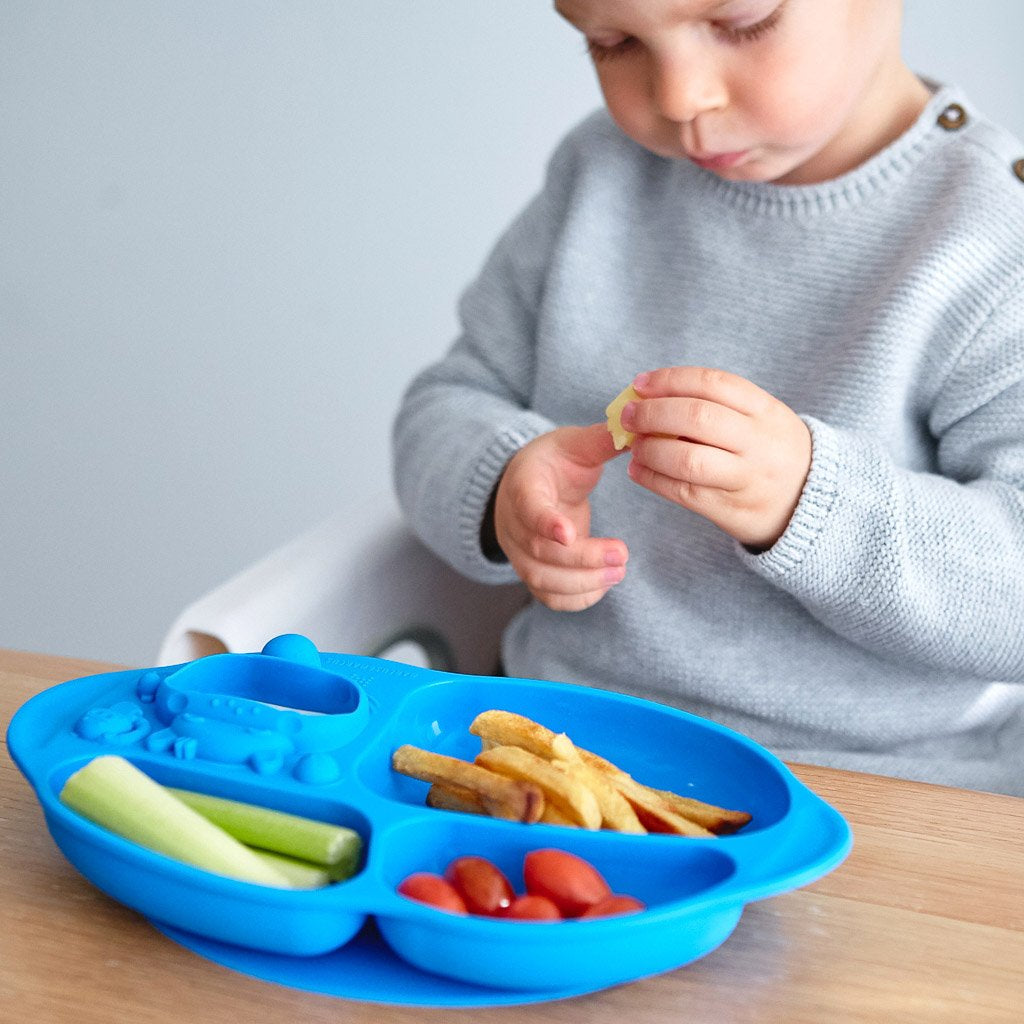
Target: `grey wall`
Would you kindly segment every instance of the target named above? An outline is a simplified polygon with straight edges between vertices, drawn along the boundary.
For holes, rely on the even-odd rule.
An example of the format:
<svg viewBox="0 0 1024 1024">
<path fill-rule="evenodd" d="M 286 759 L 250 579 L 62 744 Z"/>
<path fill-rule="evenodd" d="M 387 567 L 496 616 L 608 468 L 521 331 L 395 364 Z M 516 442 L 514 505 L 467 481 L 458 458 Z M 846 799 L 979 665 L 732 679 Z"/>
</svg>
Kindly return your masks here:
<svg viewBox="0 0 1024 1024">
<path fill-rule="evenodd" d="M 415 370 L 444 350 L 455 328 L 454 301 L 502 227 L 539 184 L 546 156 L 563 131 L 599 100 L 580 42 L 539 0 L 63 0 L 0 0 L 0 645 L 150 665 L 164 628 L 188 601 L 359 494 L 387 488 L 388 428 L 403 387 Z M 1024 5 L 1017 0 L 977 0 L 965 27 L 958 0 L 909 0 L 906 47 L 913 67 L 964 85 L 974 100 L 1024 137 L 1019 41 L 1024 35 Z"/>
</svg>

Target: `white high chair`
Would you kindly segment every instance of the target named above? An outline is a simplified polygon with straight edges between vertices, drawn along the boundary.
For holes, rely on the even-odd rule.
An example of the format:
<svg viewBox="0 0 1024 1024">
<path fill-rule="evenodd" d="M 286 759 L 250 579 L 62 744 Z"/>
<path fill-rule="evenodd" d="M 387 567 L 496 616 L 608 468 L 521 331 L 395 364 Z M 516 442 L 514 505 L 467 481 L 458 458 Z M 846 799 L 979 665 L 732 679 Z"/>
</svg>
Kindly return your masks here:
<svg viewBox="0 0 1024 1024">
<path fill-rule="evenodd" d="M 174 665 L 213 653 L 259 651 L 269 639 L 284 633 L 304 634 L 322 651 L 375 655 L 449 671 L 489 675 L 497 672 L 500 637 L 506 622 L 528 600 L 524 586 L 486 586 L 464 579 L 424 547 L 405 525 L 394 498 L 388 493 L 338 513 L 231 578 L 186 607 L 170 627 L 160 646 L 156 665 Z"/>
</svg>

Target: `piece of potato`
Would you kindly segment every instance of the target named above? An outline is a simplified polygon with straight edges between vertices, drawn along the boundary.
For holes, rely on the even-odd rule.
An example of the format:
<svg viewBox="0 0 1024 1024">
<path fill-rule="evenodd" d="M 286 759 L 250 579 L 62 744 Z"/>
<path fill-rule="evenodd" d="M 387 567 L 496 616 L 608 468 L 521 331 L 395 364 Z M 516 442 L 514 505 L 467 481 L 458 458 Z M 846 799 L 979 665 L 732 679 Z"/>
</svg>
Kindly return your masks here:
<svg viewBox="0 0 1024 1024">
<path fill-rule="evenodd" d="M 623 428 L 621 421 L 621 413 L 627 403 L 641 399 L 631 383 L 625 387 L 611 402 L 605 410 L 607 418 L 607 428 L 611 434 L 616 450 L 621 450 L 632 444 L 635 435 Z"/>
<path fill-rule="evenodd" d="M 522 748 L 513 746 L 501 746 L 482 751 L 476 758 L 477 765 L 512 779 L 536 785 L 543 793 L 546 806 L 550 806 L 573 823 L 588 829 L 600 829 L 602 816 L 597 799 L 593 793 L 577 779 L 556 768 L 548 761 Z"/>
<path fill-rule="evenodd" d="M 579 752 L 567 735 L 563 733 L 555 737 L 552 747 L 557 756 L 552 763 L 580 781 L 595 794 L 602 814 L 602 828 L 630 834 L 644 834 L 648 831 L 641 823 L 634 809 L 618 790 L 595 769 L 584 761 Z"/>
<path fill-rule="evenodd" d="M 481 739 L 481 751 L 474 764 L 406 745 L 394 753 L 394 769 L 432 783 L 427 799 L 428 806 L 532 822 L 536 821 L 591 829 L 604 828 L 624 833 L 641 834 L 649 832 L 707 838 L 736 831 L 751 821 L 751 815 L 644 785 L 610 761 L 573 744 L 566 734 L 555 732 L 523 715 L 501 710 L 486 710 L 475 717 L 469 730 Z"/>
<path fill-rule="evenodd" d="M 426 797 L 426 805 L 436 809 L 451 810 L 481 815 L 487 815 L 487 811 L 480 799 L 472 790 L 450 784 L 432 783 Z"/>
<path fill-rule="evenodd" d="M 549 802 L 545 802 L 545 807 L 540 819 L 541 823 L 552 824 L 567 827 L 579 828 L 580 826 L 575 822 L 571 820 L 555 808 Z"/>
<path fill-rule="evenodd" d="M 527 780 L 512 779 L 475 764 L 452 757 L 431 752 L 407 744 L 395 749 L 392 758 L 392 767 L 398 772 L 434 784 L 438 783 L 471 791 L 491 816 L 522 822 L 536 822 L 543 811 L 544 795 L 540 787 Z"/>
<path fill-rule="evenodd" d="M 714 835 L 710 830 L 686 817 L 670 806 L 658 793 L 639 783 L 630 775 L 611 762 L 582 748 L 577 748 L 581 758 L 608 781 L 632 806 L 640 821 L 649 832 L 668 832 L 681 835 L 705 838 Z"/>
<path fill-rule="evenodd" d="M 646 787 L 656 794 L 675 812 L 701 825 L 717 835 L 728 834 L 736 831 L 750 822 L 752 817 L 748 812 L 725 809 L 693 798 L 684 797 L 673 792 Z"/>
<path fill-rule="evenodd" d="M 722 808 L 696 799 L 682 796 L 671 791 L 656 789 L 639 783 L 613 763 L 591 752 L 577 748 L 582 759 L 619 787 L 638 786 L 662 802 L 670 811 L 695 823 L 715 834 L 725 834 L 734 832 L 746 825 L 753 817 L 747 812 Z"/>
<path fill-rule="evenodd" d="M 480 737 L 483 749 L 499 746 L 515 746 L 548 760 L 555 756 L 553 745 L 556 735 L 553 731 L 526 717 L 512 712 L 497 710 L 489 710 L 478 714 L 468 728 L 471 733 Z"/>
<path fill-rule="evenodd" d="M 644 827 L 651 833 L 667 833 L 696 838 L 714 838 L 714 833 L 702 826 L 675 812 L 657 794 L 628 777 L 628 782 L 617 781 L 616 786 L 633 808 Z"/>
</svg>

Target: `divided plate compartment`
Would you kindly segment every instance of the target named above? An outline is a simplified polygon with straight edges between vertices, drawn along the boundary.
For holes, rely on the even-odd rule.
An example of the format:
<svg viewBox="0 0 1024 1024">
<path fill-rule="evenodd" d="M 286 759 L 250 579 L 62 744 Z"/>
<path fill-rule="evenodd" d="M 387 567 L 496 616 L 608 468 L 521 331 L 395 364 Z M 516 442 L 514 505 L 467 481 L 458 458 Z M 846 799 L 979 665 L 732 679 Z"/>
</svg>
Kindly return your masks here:
<svg viewBox="0 0 1024 1024">
<path fill-rule="evenodd" d="M 747 903 L 809 883 L 842 863 L 852 843 L 847 822 L 766 750 L 734 731 L 656 703 L 586 687 L 533 680 L 454 675 L 361 656 L 321 653 L 303 636 L 272 639 L 260 654 L 220 654 L 179 666 L 104 674 L 63 683 L 32 698 L 14 715 L 6 738 L 12 756 L 36 791 L 52 836 L 69 861 L 98 888 L 148 917 L 175 940 L 235 969 L 311 990 L 375 1001 L 427 1005 L 483 1005 L 531 1001 L 587 992 L 673 969 L 705 955 L 729 937 Z M 495 708 L 523 714 L 614 762 L 646 785 L 752 813 L 753 820 L 737 834 L 710 839 L 625 834 L 511 822 L 425 807 L 426 784 L 391 771 L 391 752 L 405 743 L 472 761 L 481 744 L 467 729 L 478 713 Z M 163 784 L 254 803 L 351 827 L 363 837 L 363 859 L 353 878 L 318 890 L 279 890 L 211 874 L 126 841 L 66 808 L 57 796 L 69 775 L 100 753 L 119 753 Z M 543 847 L 560 848 L 589 860 L 616 891 L 638 897 L 648 908 L 640 913 L 594 920 L 527 922 L 448 914 L 398 895 L 396 886 L 413 871 L 442 872 L 454 857 L 479 854 L 495 862 L 522 893 L 524 854 Z"/>
</svg>

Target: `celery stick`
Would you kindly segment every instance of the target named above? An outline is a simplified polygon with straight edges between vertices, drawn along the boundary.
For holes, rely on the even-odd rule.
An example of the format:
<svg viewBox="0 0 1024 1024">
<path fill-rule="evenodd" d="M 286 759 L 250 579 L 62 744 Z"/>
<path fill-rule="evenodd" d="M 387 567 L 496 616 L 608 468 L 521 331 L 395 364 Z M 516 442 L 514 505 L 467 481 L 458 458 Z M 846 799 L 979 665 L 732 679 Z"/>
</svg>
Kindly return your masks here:
<svg viewBox="0 0 1024 1024">
<path fill-rule="evenodd" d="M 163 787 L 121 756 L 101 754 L 69 777 L 60 794 L 63 803 L 90 820 L 129 840 L 155 851 L 215 873 L 268 886 L 292 888 L 282 872 L 266 863 L 236 839 L 184 804 Z"/>
<path fill-rule="evenodd" d="M 260 806 L 190 791 L 172 788 L 171 793 L 240 841 L 248 845 L 295 857 L 321 865 L 347 865 L 350 874 L 354 872 L 363 843 L 358 833 L 347 827 L 282 812 Z"/>
<path fill-rule="evenodd" d="M 323 867 L 304 860 L 251 847 L 250 849 L 261 859 L 283 874 L 295 889 L 317 889 L 329 885 L 332 880 L 328 870 Z"/>
<path fill-rule="evenodd" d="M 362 850 L 362 845 L 361 841 L 349 844 L 343 856 L 338 859 L 335 863 L 325 866 L 329 877 L 332 882 L 344 881 L 353 876 L 358 868 Z"/>
</svg>

